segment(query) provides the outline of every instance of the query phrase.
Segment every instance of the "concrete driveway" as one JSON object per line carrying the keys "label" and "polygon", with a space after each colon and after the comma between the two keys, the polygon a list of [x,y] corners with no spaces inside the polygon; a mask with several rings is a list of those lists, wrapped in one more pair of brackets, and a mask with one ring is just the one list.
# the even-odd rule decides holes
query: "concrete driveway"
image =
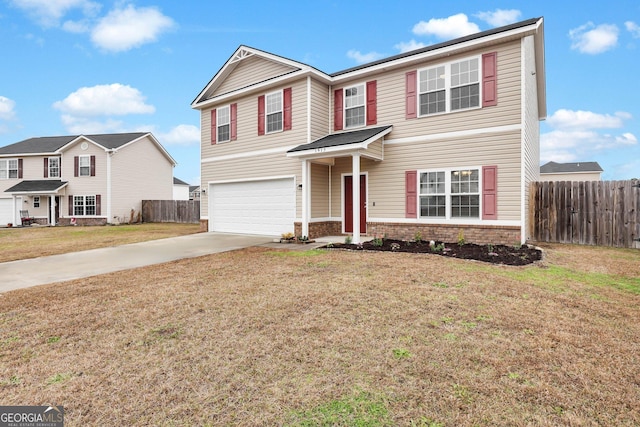
{"label": "concrete driveway", "polygon": [[190,235],[119,246],[10,262],[0,263],[0,293],[12,290],[50,283],[70,280],[188,258],[239,249],[271,242],[274,237],[217,233],[198,233]]}

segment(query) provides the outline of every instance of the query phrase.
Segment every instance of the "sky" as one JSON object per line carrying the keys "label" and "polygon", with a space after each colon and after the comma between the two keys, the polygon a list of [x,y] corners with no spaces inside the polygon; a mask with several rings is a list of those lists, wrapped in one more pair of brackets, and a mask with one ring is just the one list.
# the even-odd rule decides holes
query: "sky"
{"label": "sky", "polygon": [[189,105],[241,44],[299,61],[330,73],[406,51],[531,18],[544,17],[547,109],[547,119],[541,123],[541,163],[597,161],[604,169],[603,180],[640,179],[640,79],[640,3],[636,0],[606,1],[585,0],[579,3],[559,1],[401,1],[242,1],[194,0],[185,2],[164,0],[132,1],[66,0],[0,0],[0,147],[33,137],[124,132],[152,132],[177,162],[174,176],[191,184],[200,184],[199,113]]}

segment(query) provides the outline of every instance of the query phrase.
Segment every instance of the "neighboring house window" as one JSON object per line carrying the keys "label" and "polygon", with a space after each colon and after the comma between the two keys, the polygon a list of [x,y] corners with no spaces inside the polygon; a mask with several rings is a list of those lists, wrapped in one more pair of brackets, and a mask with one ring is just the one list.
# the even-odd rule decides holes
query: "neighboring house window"
{"label": "neighboring house window", "polygon": [[33,200],[33,204],[34,208],[39,208],[40,206],[40,197],[38,196],[34,196]]}
{"label": "neighboring house window", "polygon": [[0,179],[11,179],[20,178],[19,167],[19,159],[7,159],[5,160],[0,160]]}
{"label": "neighboring house window", "polygon": [[78,156],[79,163],[78,164],[78,175],[82,177],[83,176],[91,176],[91,165],[90,156]]}
{"label": "neighboring house window", "polygon": [[55,178],[59,178],[60,176],[60,158],[54,157],[50,157],[52,158],[48,158],[48,177]]}
{"label": "neighboring house window", "polygon": [[462,169],[435,171],[426,171],[420,173],[419,199],[420,217],[429,218],[480,218],[480,169]]}
{"label": "neighboring house window", "polygon": [[96,196],[90,195],[92,196],[73,196],[73,215],[78,216],[89,216],[96,215]]}
{"label": "neighboring house window", "polygon": [[225,142],[230,141],[230,107],[226,106],[217,109],[217,142]]}
{"label": "neighboring house window", "polygon": [[361,126],[365,125],[365,88],[364,84],[361,84],[346,88],[344,91],[345,105],[345,127],[347,128]]}
{"label": "neighboring house window", "polygon": [[420,70],[418,74],[419,84],[419,112],[421,116],[479,107],[480,103],[480,61],[478,57]]}
{"label": "neighboring house window", "polygon": [[266,133],[281,131],[283,128],[283,111],[282,92],[276,92],[271,94],[266,95]]}

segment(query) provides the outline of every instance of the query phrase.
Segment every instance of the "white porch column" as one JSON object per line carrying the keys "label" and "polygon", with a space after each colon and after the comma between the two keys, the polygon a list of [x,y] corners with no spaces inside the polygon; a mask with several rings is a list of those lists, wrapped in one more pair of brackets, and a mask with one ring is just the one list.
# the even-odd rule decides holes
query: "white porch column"
{"label": "white porch column", "polygon": [[309,210],[310,204],[310,196],[311,192],[310,183],[310,162],[305,159],[302,162],[302,183],[301,181],[302,188],[301,201],[302,207],[302,228],[301,232],[303,236],[309,236],[309,220],[310,214]]}
{"label": "white porch column", "polygon": [[55,214],[55,197],[54,195],[50,195],[49,197],[50,217],[51,218],[50,225],[55,226],[55,219],[56,221]]}
{"label": "white porch column", "polygon": [[360,163],[360,153],[352,154],[352,171],[353,175],[352,182],[353,206],[353,232],[352,243],[357,244],[361,242],[360,237]]}

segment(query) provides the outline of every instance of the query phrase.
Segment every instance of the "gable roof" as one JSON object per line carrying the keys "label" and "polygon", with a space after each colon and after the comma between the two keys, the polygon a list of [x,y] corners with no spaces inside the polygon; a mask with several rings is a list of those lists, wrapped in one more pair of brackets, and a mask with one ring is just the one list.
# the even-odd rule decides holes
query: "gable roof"
{"label": "gable roof", "polygon": [[24,180],[4,191],[10,193],[27,193],[31,192],[46,193],[54,193],[66,186],[69,182],[58,180]]}
{"label": "gable roof", "polygon": [[603,170],[597,162],[587,162],[565,163],[558,163],[550,161],[540,167],[540,173],[576,173],[599,172],[603,172]]}
{"label": "gable roof", "polygon": [[[195,109],[203,108],[216,102],[221,102],[243,91],[254,90],[295,78],[311,74],[329,84],[337,83],[342,80],[359,77],[363,75],[371,74],[392,68],[406,66],[414,62],[423,61],[477,48],[482,45],[489,45],[510,40],[515,40],[530,35],[534,36],[536,72],[539,118],[546,118],[546,88],[544,46],[544,19],[540,17],[526,20],[432,45],[340,71],[331,74],[327,74],[309,65],[250,47],[241,45],[192,102],[191,106]],[[255,82],[244,87],[218,96],[208,97],[221,82],[232,73],[236,63],[252,55],[259,55],[267,59],[292,66],[297,70],[284,75],[261,82]]]}
{"label": "gable roof", "polygon": [[110,151],[119,149],[144,137],[148,136],[168,160],[174,165],[176,165],[175,161],[154,136],[148,132],[139,132],[135,133],[126,133],[83,135],[56,136],[50,137],[37,137],[31,138],[12,144],[0,148],[0,157],[5,157],[9,155],[35,155],[58,154],[67,146],[81,139],[94,143],[106,150]]}
{"label": "gable roof", "polygon": [[175,177],[173,177],[173,184],[176,185],[182,185],[189,186],[189,184]]}

